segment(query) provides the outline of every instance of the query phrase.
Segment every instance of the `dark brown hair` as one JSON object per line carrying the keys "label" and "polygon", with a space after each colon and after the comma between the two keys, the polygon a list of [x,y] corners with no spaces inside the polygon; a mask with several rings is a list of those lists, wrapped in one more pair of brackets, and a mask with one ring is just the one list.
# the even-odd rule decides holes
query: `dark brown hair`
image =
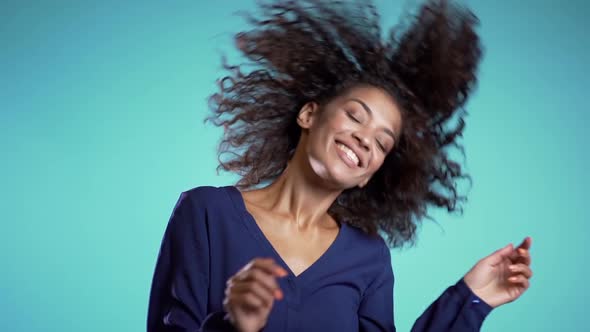
{"label": "dark brown hair", "polygon": [[246,17],[254,29],[236,35],[236,46],[248,60],[240,65],[223,64],[230,73],[219,81],[220,91],[210,97],[210,107],[214,114],[206,118],[225,129],[219,148],[219,168],[238,173],[241,177],[236,186],[248,188],[275,179],[283,172],[299,140],[300,130],[296,122],[297,113],[306,102],[315,101],[323,105],[334,97],[359,84],[367,84],[383,89],[392,95],[403,111],[403,129],[401,137],[380,168],[364,188],[355,187],[344,191],[330,208],[329,213],[338,219],[371,234],[385,233],[390,245],[395,247],[414,242],[418,222],[428,216],[427,207],[433,206],[446,208],[449,212],[462,211],[460,204],[467,198],[458,193],[457,180],[467,177],[460,164],[448,155],[452,147],[463,153],[463,146],[458,142],[464,127],[465,103],[476,82],[476,71],[482,53],[478,36],[475,30],[479,20],[467,9],[442,0],[427,2],[403,25],[392,29],[383,41],[376,7],[368,1],[345,2],[341,1],[299,0],[261,3],[259,15]]}

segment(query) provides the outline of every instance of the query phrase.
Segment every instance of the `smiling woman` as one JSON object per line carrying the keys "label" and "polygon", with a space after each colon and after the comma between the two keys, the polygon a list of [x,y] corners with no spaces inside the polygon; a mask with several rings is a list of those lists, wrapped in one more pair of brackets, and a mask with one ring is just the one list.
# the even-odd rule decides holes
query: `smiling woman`
{"label": "smiling woman", "polygon": [[[227,129],[220,148],[221,168],[242,174],[237,186],[244,189],[276,179],[283,171],[294,153],[301,137],[301,125],[294,120],[306,103],[315,102],[322,108],[335,98],[360,85],[378,88],[387,94],[391,103],[378,112],[399,112],[405,126],[399,124],[396,146],[383,160],[383,164],[364,188],[347,187],[330,208],[330,213],[371,234],[384,231],[390,243],[397,246],[413,242],[417,223],[427,216],[427,205],[443,207],[450,212],[460,209],[465,198],[456,190],[456,181],[467,177],[458,162],[448,157],[448,150],[453,147],[462,149],[457,139],[462,135],[465,111],[462,107],[476,83],[476,72],[481,54],[479,39],[474,29],[477,19],[470,11],[443,1],[435,1],[423,6],[413,21],[405,28],[392,29],[388,40],[382,42],[376,9],[367,3],[312,1],[307,5],[287,1],[262,5],[262,18],[249,17],[257,29],[237,34],[235,43],[250,61],[242,66],[225,65],[233,73],[220,81],[221,91],[211,97],[211,107],[216,114],[208,119]],[[393,131],[395,123],[391,122],[386,126]],[[245,73],[241,68],[251,68]]]}
{"label": "smiling woman", "polygon": [[311,102],[303,106],[298,115],[298,125],[304,130],[300,140],[301,150],[305,155],[301,158],[309,158],[312,170],[322,178],[341,183],[348,188],[357,186],[363,188],[379,168],[388,154],[393,148],[397,139],[394,132],[401,132],[402,123],[400,110],[397,104],[387,92],[375,87],[367,85],[359,85],[343,93],[324,105],[321,111],[317,103]]}
{"label": "smiling woman", "polygon": [[[481,50],[475,27],[478,19],[468,10],[442,1],[428,1],[405,29],[395,30],[382,42],[376,9],[371,4],[318,1],[280,1],[261,5],[261,18],[249,17],[255,29],[236,35],[237,46],[250,61],[244,66],[224,65],[232,73],[220,81],[220,91],[211,97],[212,116],[208,119],[226,129],[220,147],[220,167],[242,175],[236,186],[192,188],[182,194],[169,221],[155,271],[150,300],[148,331],[298,331],[395,331],[393,312],[393,277],[389,248],[413,242],[417,223],[426,216],[429,205],[456,210],[463,199],[456,190],[456,181],[466,176],[458,163],[448,156],[449,147],[463,149],[456,139],[462,135],[465,102],[474,86]],[[517,299],[528,287],[531,274],[529,249],[532,241],[528,238],[516,249],[509,245],[484,258],[437,299],[414,324],[413,331],[477,331],[492,308]]]}

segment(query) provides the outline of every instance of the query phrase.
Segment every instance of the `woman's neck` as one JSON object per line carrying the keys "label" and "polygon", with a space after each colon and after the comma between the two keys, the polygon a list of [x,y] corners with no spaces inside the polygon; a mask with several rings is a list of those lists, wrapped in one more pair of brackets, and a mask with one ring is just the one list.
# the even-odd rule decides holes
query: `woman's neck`
{"label": "woman's neck", "polygon": [[323,228],[332,228],[336,226],[334,220],[329,216],[327,212],[331,205],[341,192],[341,190],[331,189],[313,178],[311,167],[305,167],[306,163],[297,156],[294,156],[284,171],[273,183],[266,187],[253,192],[251,197],[256,205],[277,214],[285,217],[295,223],[300,230],[305,230],[318,227]]}

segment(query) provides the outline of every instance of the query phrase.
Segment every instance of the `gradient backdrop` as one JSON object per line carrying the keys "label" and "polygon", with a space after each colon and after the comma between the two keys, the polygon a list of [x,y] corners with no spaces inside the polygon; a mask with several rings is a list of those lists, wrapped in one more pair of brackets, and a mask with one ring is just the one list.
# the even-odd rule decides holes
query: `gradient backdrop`
{"label": "gradient backdrop", "polygon": [[[221,131],[201,121],[207,113],[206,96],[216,91],[215,80],[221,75],[220,54],[237,60],[230,36],[246,26],[234,12],[252,8],[253,1],[0,1],[0,8],[0,331],[144,331],[151,278],[163,231],[180,192],[199,185],[228,185],[237,178],[229,174],[216,175],[216,147]],[[590,38],[587,34],[588,1],[504,1],[468,0],[482,22],[481,33],[487,51],[481,68],[480,85],[469,104],[470,114],[465,135],[467,169],[475,180],[463,217],[434,212],[439,223],[425,222],[418,245],[410,250],[393,250],[392,263],[396,275],[395,318],[399,331],[408,331],[416,318],[445,288],[462,276],[478,259],[511,242],[517,244],[527,235],[533,236],[533,266],[535,273],[530,290],[519,300],[494,310],[485,321],[482,331],[587,331],[588,265],[587,238],[590,230],[587,191],[590,185],[587,128],[590,115],[584,95],[588,92]],[[416,1],[378,1],[387,27],[398,20],[403,6],[415,7]]]}

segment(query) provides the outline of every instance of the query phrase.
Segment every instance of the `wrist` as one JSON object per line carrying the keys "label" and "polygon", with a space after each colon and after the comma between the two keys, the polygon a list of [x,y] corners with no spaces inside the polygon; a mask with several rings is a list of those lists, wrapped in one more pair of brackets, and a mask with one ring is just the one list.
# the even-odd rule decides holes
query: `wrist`
{"label": "wrist", "polygon": [[249,326],[245,327],[240,325],[229,313],[225,313],[224,319],[231,328],[227,328],[232,332],[262,332],[264,329],[265,324],[266,326],[266,322],[259,328],[253,328]]}
{"label": "wrist", "polygon": [[489,302],[489,297],[486,293],[485,289],[476,288],[471,286],[467,278],[463,277],[457,284],[457,288],[462,290],[463,296],[466,300],[472,303],[481,303],[490,308],[490,310],[496,307]]}

